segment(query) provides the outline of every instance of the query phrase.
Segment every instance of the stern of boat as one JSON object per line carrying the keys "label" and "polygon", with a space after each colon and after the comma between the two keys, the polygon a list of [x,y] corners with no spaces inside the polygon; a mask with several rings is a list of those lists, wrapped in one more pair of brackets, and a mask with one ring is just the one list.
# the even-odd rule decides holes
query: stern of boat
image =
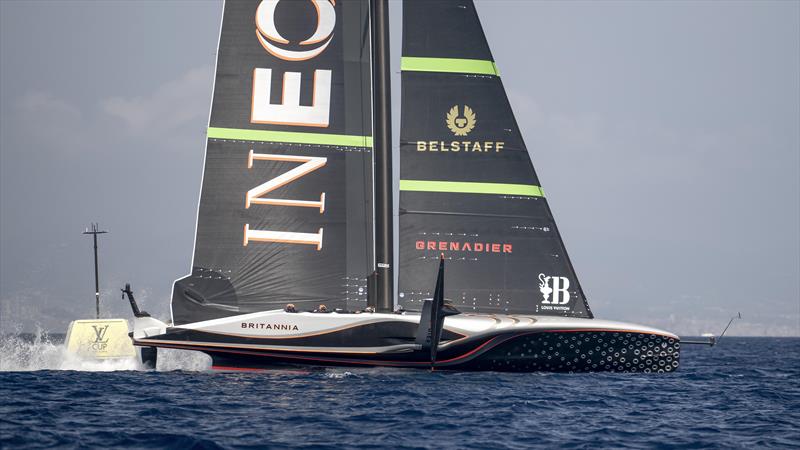
{"label": "stern of boat", "polygon": [[481,354],[464,365],[473,370],[515,371],[524,372],[542,371],[555,372],[627,372],[664,373],[676,370],[680,362],[680,339],[677,335],[655,328],[633,324],[595,319],[544,317],[524,317],[533,322],[526,325],[520,316],[504,316],[500,322],[510,319],[516,323],[503,327],[501,322],[497,327],[506,331],[490,340]]}
{"label": "stern of boat", "polygon": [[154,336],[162,335],[166,333],[168,326],[167,324],[159,320],[149,316],[144,316],[140,317],[135,317],[133,330],[130,334],[133,343],[139,350],[139,359],[145,368],[155,369],[157,364],[157,347],[149,345],[145,342],[142,342],[143,339]]}

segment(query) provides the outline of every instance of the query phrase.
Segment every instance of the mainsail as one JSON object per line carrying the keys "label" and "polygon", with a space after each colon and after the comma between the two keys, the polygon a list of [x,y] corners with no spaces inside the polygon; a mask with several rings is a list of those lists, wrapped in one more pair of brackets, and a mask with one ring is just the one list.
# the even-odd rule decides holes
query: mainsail
{"label": "mainsail", "polygon": [[399,303],[407,309],[419,310],[425,298],[431,298],[435,277],[435,262],[443,252],[448,260],[445,297],[463,312],[502,313],[521,313],[578,317],[593,317],[567,254],[515,119],[472,0],[405,0],[403,12],[402,100],[400,148],[400,246]]}
{"label": "mainsail", "polygon": [[324,303],[330,308],[353,308],[366,304],[366,276],[373,271],[371,115],[369,25],[367,0],[314,0],[307,2],[268,0],[239,0],[225,2],[218,51],[214,92],[210,120],[191,274],[175,282],[172,295],[172,314],[175,325],[277,308],[291,302],[303,310]]}

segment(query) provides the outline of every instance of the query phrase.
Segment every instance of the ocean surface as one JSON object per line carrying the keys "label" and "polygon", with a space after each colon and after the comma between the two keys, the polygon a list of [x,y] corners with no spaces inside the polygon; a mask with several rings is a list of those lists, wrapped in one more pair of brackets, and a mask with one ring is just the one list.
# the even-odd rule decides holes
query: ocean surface
{"label": "ocean surface", "polygon": [[240,373],[209,371],[210,360],[202,355],[181,351],[160,352],[158,371],[143,371],[133,362],[99,363],[81,361],[66,355],[56,338],[14,335],[0,338],[0,448],[85,447],[209,448],[533,448],[800,448],[800,338],[725,338],[715,347],[683,345],[680,370],[672,374],[554,374],[456,373],[390,369],[306,369]]}

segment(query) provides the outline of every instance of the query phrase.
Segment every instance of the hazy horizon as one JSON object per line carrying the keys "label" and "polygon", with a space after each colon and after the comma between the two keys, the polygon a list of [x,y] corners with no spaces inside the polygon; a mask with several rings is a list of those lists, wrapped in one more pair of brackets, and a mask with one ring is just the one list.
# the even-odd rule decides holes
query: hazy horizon
{"label": "hazy horizon", "polygon": [[[517,119],[581,283],[596,317],[654,325],[684,336],[720,331],[739,310],[744,318],[731,327],[731,335],[800,336],[800,2],[533,2],[491,0],[475,2]],[[221,8],[221,1],[180,2],[0,1],[0,332],[33,331],[37,326],[62,334],[71,319],[94,317],[94,286],[91,238],[80,234],[93,221],[111,232],[100,239],[101,285],[104,316],[132,317],[118,290],[130,281],[142,308],[161,318],[168,318],[171,284],[190,269]],[[391,2],[395,99],[399,88],[399,2]]]}

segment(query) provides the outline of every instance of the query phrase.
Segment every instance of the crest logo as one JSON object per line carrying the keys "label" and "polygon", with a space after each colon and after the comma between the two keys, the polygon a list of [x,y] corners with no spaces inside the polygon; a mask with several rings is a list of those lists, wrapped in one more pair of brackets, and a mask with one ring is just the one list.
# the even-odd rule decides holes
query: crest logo
{"label": "crest logo", "polygon": [[449,111],[446,116],[446,123],[448,128],[453,132],[455,136],[465,136],[473,130],[477,121],[476,119],[476,115],[472,109],[468,106],[464,104],[464,111],[463,116],[459,116],[459,112],[458,105],[454,105]]}
{"label": "crest logo", "polygon": [[257,9],[255,18],[257,38],[264,49],[274,56],[287,61],[304,61],[315,57],[322,53],[331,42],[336,20],[336,13],[334,8],[335,0],[311,0],[316,10],[317,16],[317,25],[314,33],[298,44],[309,50],[291,50],[279,47],[276,43],[284,46],[292,44],[280,34],[275,23],[275,10],[280,0],[262,0]]}
{"label": "crest logo", "polygon": [[[549,305],[564,305],[570,302],[570,294],[568,291],[570,284],[569,279],[565,277],[550,276],[540,273],[538,277],[540,282],[539,287],[543,297],[542,304]],[[552,293],[552,301],[550,298]]]}

